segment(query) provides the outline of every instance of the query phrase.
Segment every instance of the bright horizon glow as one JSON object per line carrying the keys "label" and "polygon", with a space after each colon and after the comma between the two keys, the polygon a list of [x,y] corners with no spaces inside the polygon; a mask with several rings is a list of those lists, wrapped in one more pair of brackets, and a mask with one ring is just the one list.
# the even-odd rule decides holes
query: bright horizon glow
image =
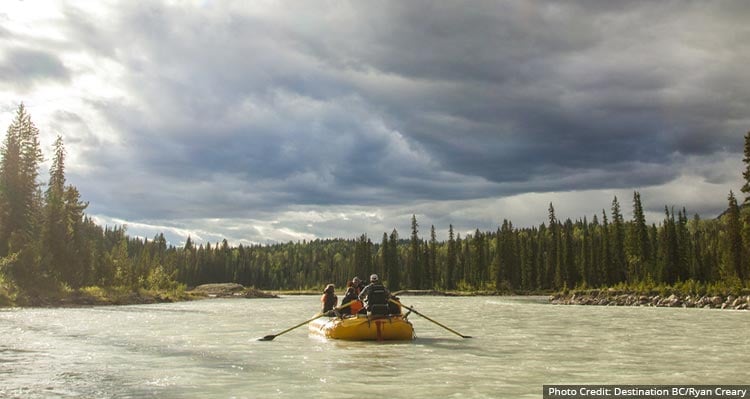
{"label": "bright horizon glow", "polygon": [[448,3],[425,9],[406,3],[357,4],[297,3],[271,0],[242,5],[230,1],[142,3],[107,1],[83,5],[54,0],[41,7],[27,0],[0,3],[0,126],[8,127],[22,101],[39,129],[45,159],[40,178],[46,179],[55,138],[61,134],[66,145],[66,178],[90,204],[87,213],[104,225],[127,225],[131,235],[150,239],[162,231],[171,244],[227,241],[235,245],[368,236],[375,242],[394,229],[407,235],[412,214],[417,216],[423,238],[433,224],[443,240],[450,224],[463,235],[497,229],[505,218],[521,229],[545,223],[550,202],[560,220],[599,217],[617,195],[626,221],[632,218],[632,191],[640,191],[649,223],[661,223],[664,205],[712,219],[723,211],[730,189],[741,200],[742,137],[750,128],[750,84],[745,77],[750,32],[745,27],[750,5],[743,2],[687,4],[543,4],[520,7],[512,1],[475,2],[471,9]]}

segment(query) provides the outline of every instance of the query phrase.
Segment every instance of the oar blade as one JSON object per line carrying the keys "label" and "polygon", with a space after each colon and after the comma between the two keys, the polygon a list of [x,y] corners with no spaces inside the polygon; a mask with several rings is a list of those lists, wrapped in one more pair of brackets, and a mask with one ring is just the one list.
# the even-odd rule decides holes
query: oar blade
{"label": "oar blade", "polygon": [[270,341],[277,337],[302,326],[314,320],[322,315],[322,313],[318,313],[312,318],[308,320],[302,322],[296,325],[276,334],[268,335],[265,336],[257,340],[262,341]]}
{"label": "oar blade", "polygon": [[406,306],[400,302],[389,298],[389,301],[398,305],[406,308],[420,316],[433,323],[441,327],[450,332],[463,338],[473,338],[470,336],[464,335],[440,323],[421,313],[412,307]]}

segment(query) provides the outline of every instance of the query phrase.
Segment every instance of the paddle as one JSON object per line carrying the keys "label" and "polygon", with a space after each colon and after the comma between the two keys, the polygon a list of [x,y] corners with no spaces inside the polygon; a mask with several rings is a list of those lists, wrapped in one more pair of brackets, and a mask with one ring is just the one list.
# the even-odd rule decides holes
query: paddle
{"label": "paddle", "polygon": [[461,334],[458,332],[440,323],[421,313],[417,311],[412,307],[406,306],[402,304],[402,303],[398,301],[393,299],[389,299],[389,301],[394,303],[402,307],[406,308],[422,317],[455,334],[463,338],[473,338],[470,336]]}
{"label": "paddle", "polygon": [[[271,341],[277,337],[313,321],[319,317],[325,314],[321,312],[317,314],[312,318],[302,322],[281,332],[276,334],[267,335],[263,337],[258,339],[258,341]],[[334,309],[335,310],[339,310],[344,308],[350,305],[350,304],[355,301],[351,301]]]}

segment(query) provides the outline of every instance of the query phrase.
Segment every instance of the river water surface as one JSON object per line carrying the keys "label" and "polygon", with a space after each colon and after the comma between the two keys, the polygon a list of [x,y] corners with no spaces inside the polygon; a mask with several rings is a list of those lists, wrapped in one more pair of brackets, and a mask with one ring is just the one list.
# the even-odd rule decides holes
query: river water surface
{"label": "river water surface", "polygon": [[409,342],[391,343],[328,341],[308,336],[306,325],[269,341],[257,341],[259,337],[277,333],[311,317],[317,311],[318,297],[301,296],[276,299],[228,299],[149,305],[65,309],[0,309],[0,398],[142,398],[360,398],[375,395],[397,398],[541,398],[542,384],[747,384],[750,360],[750,312],[694,309],[571,306],[549,306],[544,298],[514,297],[404,297],[402,302],[473,339],[463,339],[412,313],[417,339]]}

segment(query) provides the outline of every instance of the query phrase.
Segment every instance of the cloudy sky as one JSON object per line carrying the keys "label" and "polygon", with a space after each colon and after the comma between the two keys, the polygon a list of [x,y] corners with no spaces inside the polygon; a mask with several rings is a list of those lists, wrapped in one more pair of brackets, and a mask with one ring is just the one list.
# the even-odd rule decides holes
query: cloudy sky
{"label": "cloudy sky", "polygon": [[126,224],[131,235],[150,237],[161,231],[177,246],[189,235],[195,240],[215,242],[224,238],[235,244],[368,235],[376,241],[394,228],[407,237],[411,214],[416,214],[424,236],[433,223],[443,238],[450,223],[460,232],[495,229],[505,218],[522,228],[544,222],[551,201],[559,218],[582,218],[609,209],[613,196],[619,197],[626,218],[632,217],[632,192],[640,191],[651,221],[659,222],[665,205],[681,207],[705,217],[714,217],[726,207],[727,192],[741,188],[743,135],[750,129],[750,2],[744,1],[402,1],[246,1],[48,2],[7,0],[0,3],[0,125],[5,132],[19,103],[24,102],[41,132],[48,162],[55,136],[63,136],[68,154],[67,177],[90,204],[87,212],[103,224]]}

